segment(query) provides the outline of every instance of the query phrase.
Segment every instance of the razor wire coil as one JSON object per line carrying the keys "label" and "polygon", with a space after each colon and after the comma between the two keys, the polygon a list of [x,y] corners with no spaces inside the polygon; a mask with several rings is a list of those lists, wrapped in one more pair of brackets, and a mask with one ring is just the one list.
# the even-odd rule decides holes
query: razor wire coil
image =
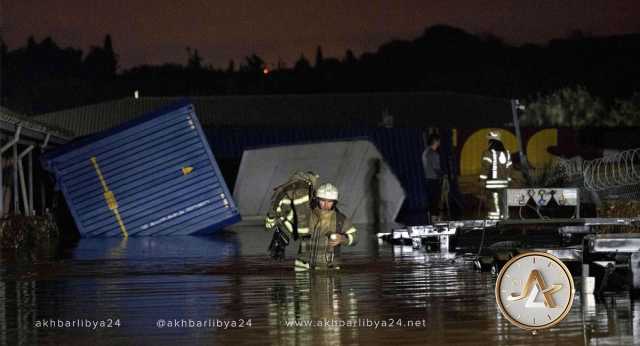
{"label": "razor wire coil", "polygon": [[567,173],[577,173],[581,170],[584,181],[585,188],[592,191],[598,191],[609,190],[636,185],[640,184],[640,148],[620,152],[616,154],[592,160],[582,162],[581,167],[567,167]]}

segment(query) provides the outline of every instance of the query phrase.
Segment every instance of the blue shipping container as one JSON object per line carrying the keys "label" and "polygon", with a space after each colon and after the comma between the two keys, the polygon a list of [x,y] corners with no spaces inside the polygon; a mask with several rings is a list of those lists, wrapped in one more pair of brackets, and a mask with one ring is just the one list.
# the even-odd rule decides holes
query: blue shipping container
{"label": "blue shipping container", "polygon": [[220,171],[197,118],[192,104],[183,102],[147,115],[107,131],[73,141],[43,155],[42,162],[45,168],[54,174],[58,186],[62,191],[81,235],[91,237],[117,236],[180,235],[207,234],[239,221],[240,215]]}

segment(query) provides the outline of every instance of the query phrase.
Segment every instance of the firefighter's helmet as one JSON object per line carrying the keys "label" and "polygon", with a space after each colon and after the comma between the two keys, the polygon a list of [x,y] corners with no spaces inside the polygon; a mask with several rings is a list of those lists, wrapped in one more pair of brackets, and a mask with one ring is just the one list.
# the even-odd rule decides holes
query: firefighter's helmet
{"label": "firefighter's helmet", "polygon": [[493,140],[502,141],[502,137],[499,131],[497,130],[489,130],[487,137],[488,140]]}
{"label": "firefighter's helmet", "polygon": [[318,198],[337,201],[339,196],[338,190],[333,184],[329,183],[322,183],[318,188],[316,192],[316,197]]}

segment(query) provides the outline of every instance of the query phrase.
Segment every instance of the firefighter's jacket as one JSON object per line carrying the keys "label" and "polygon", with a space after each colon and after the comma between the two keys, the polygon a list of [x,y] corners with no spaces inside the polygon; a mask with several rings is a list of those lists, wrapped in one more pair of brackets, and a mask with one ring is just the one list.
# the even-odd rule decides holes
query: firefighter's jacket
{"label": "firefighter's jacket", "polygon": [[485,189],[503,189],[507,188],[511,179],[510,175],[512,163],[510,154],[508,150],[503,151],[491,149],[485,151],[482,156],[482,171],[480,175],[480,179],[485,180]]}
{"label": "firefighter's jacket", "polygon": [[338,210],[323,210],[319,208],[312,208],[309,213],[308,219],[309,233],[300,233],[301,237],[298,254],[295,264],[296,270],[319,269],[328,269],[332,268],[339,269],[338,264],[338,257],[337,247],[333,249],[327,245],[332,234],[337,233],[345,236],[347,240],[343,245],[351,246],[355,245],[357,238],[357,230],[352,224],[351,220]]}

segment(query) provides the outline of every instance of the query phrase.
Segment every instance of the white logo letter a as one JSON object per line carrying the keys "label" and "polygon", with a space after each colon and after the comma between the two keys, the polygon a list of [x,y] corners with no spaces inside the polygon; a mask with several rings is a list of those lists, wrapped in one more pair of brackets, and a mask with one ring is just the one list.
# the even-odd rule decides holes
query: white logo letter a
{"label": "white logo letter a", "polygon": [[537,296],[540,291],[538,287],[538,284],[534,284],[530,294],[525,304],[526,309],[527,308],[545,308],[545,306],[544,302],[535,302],[535,300]]}

